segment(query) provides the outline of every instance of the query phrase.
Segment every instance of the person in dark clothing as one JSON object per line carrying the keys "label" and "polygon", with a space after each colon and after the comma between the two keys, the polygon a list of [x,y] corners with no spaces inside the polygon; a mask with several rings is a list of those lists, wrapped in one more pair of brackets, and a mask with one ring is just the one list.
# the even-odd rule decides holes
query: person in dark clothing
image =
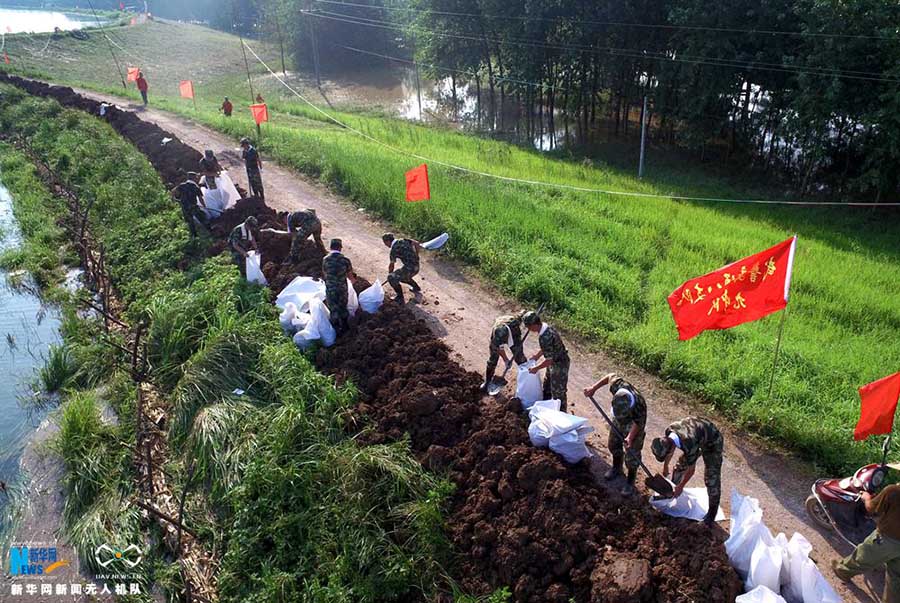
{"label": "person in dark clothing", "polygon": [[223,170],[214,153],[211,149],[207,149],[199,162],[199,167],[200,171],[205,178],[206,186],[211,190],[217,189],[216,179]]}
{"label": "person in dark clothing", "polygon": [[[422,245],[414,239],[396,239],[392,233],[385,233],[382,237],[383,244],[390,248],[388,274],[387,281],[397,294],[394,300],[400,303],[404,303],[404,294],[400,284],[405,283],[409,285],[418,300],[421,296],[421,288],[413,277],[419,273],[420,265],[418,250]],[[397,259],[401,260],[402,266],[398,269],[394,270]]]}
{"label": "person in dark clothing", "polygon": [[228,97],[224,97],[223,103],[221,107],[221,111],[223,112],[224,116],[229,117],[232,115],[233,109],[233,105],[230,101]]}
{"label": "person in dark clothing", "polygon": [[148,103],[148,83],[144,76],[142,72],[138,72],[138,75],[136,80],[136,84],[142,98],[145,107]]}
{"label": "person in dark clothing", "polygon": [[330,243],[330,251],[323,259],[323,271],[326,288],[326,304],[329,309],[331,322],[338,336],[348,330],[349,326],[348,295],[349,295],[348,280],[352,283],[356,280],[351,261],[342,254],[342,243],[340,239],[332,239]]}
{"label": "person in dark clothing", "polygon": [[261,161],[258,152],[248,138],[242,138],[240,142],[242,150],[242,158],[245,163],[251,196],[255,196],[264,201],[264,191],[261,178]]}
{"label": "person in dark clothing", "polygon": [[205,203],[202,191],[197,182],[199,178],[198,174],[194,172],[189,172],[186,180],[172,189],[171,194],[180,204],[184,220],[188,226],[189,231],[192,238],[197,236],[196,227],[194,222],[195,218],[202,224],[206,225],[207,221],[207,217],[205,211]]}

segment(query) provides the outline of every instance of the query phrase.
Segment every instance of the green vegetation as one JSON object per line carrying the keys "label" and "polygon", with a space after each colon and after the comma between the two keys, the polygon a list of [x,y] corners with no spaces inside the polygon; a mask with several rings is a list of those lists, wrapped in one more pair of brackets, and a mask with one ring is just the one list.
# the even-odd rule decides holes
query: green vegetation
{"label": "green vegetation", "polygon": [[[418,163],[338,127],[303,104],[269,95],[272,122],[263,128],[263,153],[332,185],[355,202],[392,221],[399,228],[420,238],[448,229],[452,254],[478,267],[509,294],[525,302],[548,301],[554,320],[593,341],[625,353],[681,388],[703,397],[748,429],[773,438],[832,470],[847,469],[873,457],[876,443],[853,443],[850,435],[858,414],[856,387],[896,370],[900,360],[900,304],[890,296],[900,278],[897,260],[897,224],[878,213],[847,208],[833,211],[696,203],[584,193],[508,183],[431,166],[433,201],[409,205],[402,201],[403,172]],[[336,117],[369,135],[408,151],[494,174],[603,189],[700,196],[748,197],[754,194],[682,167],[640,182],[617,168],[551,158],[514,146],[396,120],[362,114],[334,113]],[[682,282],[796,234],[800,240],[782,352],[772,397],[767,396],[778,316],[722,332],[712,332],[680,344],[664,298]],[[184,114],[236,137],[253,134],[253,124],[243,111],[228,120],[216,114],[220,93],[241,90],[238,83],[221,75],[238,40],[224,34],[191,26],[155,24],[127,29],[119,34],[160,66],[148,75],[159,91],[153,103]],[[40,66],[50,78],[114,91],[109,70],[95,68],[106,63],[90,58],[90,72],[73,73],[60,62],[47,61]],[[195,52],[174,62],[161,40],[173,32],[219,47],[219,53]],[[204,72],[203,82],[196,78],[199,112],[175,96],[178,78]],[[65,53],[82,55],[79,46],[67,42]],[[273,85],[272,78],[256,77],[257,86]]]}
{"label": "green vegetation", "polygon": [[[219,577],[222,601],[302,601],[365,602],[427,600],[452,587],[445,568],[452,562],[443,533],[442,507],[451,487],[425,472],[404,444],[363,447],[347,431],[342,419],[356,397],[351,387],[336,389],[332,380],[321,375],[281,333],[267,290],[244,282],[226,257],[203,259],[201,251],[210,241],[189,242],[176,205],[167,199],[162,183],[137,151],[119,138],[109,126],[87,115],[0,85],[0,127],[11,134],[25,137],[69,185],[91,201],[91,231],[106,246],[109,267],[131,319],[149,318],[148,346],[154,381],[171,404],[169,423],[172,458],[167,468],[173,490],[181,492],[193,461],[195,486],[186,509],[186,522],[199,532],[208,548],[224,552]],[[126,442],[134,442],[135,387],[117,367],[120,353],[104,343],[99,320],[76,317],[69,305],[62,325],[65,343],[46,370],[47,385],[69,382],[56,449],[66,463],[66,531],[82,552],[112,538],[140,541],[140,514],[128,501],[136,480]],[[181,580],[172,566],[156,559],[147,578],[174,590]],[[119,417],[117,425],[101,419],[101,403],[108,403]],[[31,203],[19,208],[27,220],[42,208]]]}

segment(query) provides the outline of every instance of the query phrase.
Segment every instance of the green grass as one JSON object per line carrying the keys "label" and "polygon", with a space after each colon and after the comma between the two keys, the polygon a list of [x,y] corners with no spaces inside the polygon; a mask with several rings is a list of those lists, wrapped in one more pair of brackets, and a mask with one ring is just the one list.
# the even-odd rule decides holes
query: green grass
{"label": "green grass", "polygon": [[[176,208],[144,158],[106,125],[79,111],[62,109],[54,101],[32,98],[8,86],[0,86],[0,126],[10,133],[28,137],[33,148],[59,171],[60,178],[91,200],[91,231],[107,248],[107,264],[132,320],[150,319],[146,336],[153,381],[171,401],[169,478],[174,491],[182,491],[191,462],[196,471],[194,492],[187,507],[186,523],[197,529],[208,548],[224,552],[219,578],[222,601],[303,601],[364,602],[430,600],[454,587],[446,572],[452,558],[443,533],[443,508],[451,487],[422,468],[405,444],[364,447],[345,428],[343,418],[356,397],[351,387],[336,388],[282,334],[267,290],[245,282],[225,256],[207,259],[199,252],[210,241],[189,242]],[[103,541],[139,542],[139,513],[127,501],[135,485],[131,451],[121,443],[134,441],[135,388],[122,370],[122,355],[104,343],[100,320],[77,316],[73,300],[66,300],[62,330],[66,346],[53,354],[44,378],[49,388],[66,383],[60,433],[54,445],[66,466],[65,534],[80,550],[90,551]],[[148,577],[177,590],[179,578],[157,552],[147,564]],[[101,420],[101,398],[119,415],[118,426]],[[20,206],[26,222],[41,214],[40,203]],[[247,391],[244,397],[232,393],[236,386]],[[50,243],[37,241],[42,252]]]}
{"label": "green grass", "polygon": [[[900,314],[897,221],[871,211],[847,208],[829,210],[723,205],[590,194],[506,183],[431,166],[433,200],[418,204],[403,203],[403,173],[418,163],[334,126],[297,100],[291,101],[255,66],[255,79],[270,103],[272,122],[263,127],[263,154],[329,183],[358,204],[392,221],[400,230],[422,238],[447,229],[451,234],[450,253],[477,267],[506,293],[526,303],[548,302],[552,319],[595,343],[624,353],[676,386],[703,398],[747,429],[772,438],[831,470],[845,470],[876,456],[876,443],[853,443],[851,435],[858,413],[857,387],[896,370],[900,362]],[[639,182],[629,173],[599,162],[588,165],[450,131],[359,113],[339,113],[337,117],[369,135],[409,151],[494,174],[612,190],[701,196],[752,197],[772,194],[769,186],[740,187],[681,163],[658,169],[651,161],[648,178]],[[680,344],[664,298],[683,281],[796,234],[800,235],[792,294],[773,395],[767,395],[779,315]],[[215,112],[222,95],[244,96],[237,39],[222,33],[186,25],[153,24],[118,31],[127,46],[145,58],[156,105],[182,113],[235,137],[254,134],[245,110],[226,120]],[[115,79],[96,39],[93,47],[67,40],[58,53],[80,60],[23,60],[17,68],[38,70],[52,79],[115,92]],[[199,111],[176,95],[179,78],[195,78]],[[198,45],[189,53],[164,52],[169,34]]]}

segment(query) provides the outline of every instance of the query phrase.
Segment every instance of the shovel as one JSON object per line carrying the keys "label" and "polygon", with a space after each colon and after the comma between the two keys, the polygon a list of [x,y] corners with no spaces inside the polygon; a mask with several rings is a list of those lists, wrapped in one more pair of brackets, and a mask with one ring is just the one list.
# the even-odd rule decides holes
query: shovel
{"label": "shovel", "polygon": [[[673,483],[660,474],[653,475],[644,463],[638,459],[640,466],[647,475],[645,482],[646,487],[658,493],[665,498],[671,498],[674,493]],[[624,443],[625,437],[612,421],[602,408],[591,395],[589,399],[600,413],[609,425]],[[634,457],[634,452],[626,446],[625,449],[626,453]]]}
{"label": "shovel", "polygon": [[[505,377],[513,364],[514,360],[511,358],[507,362],[506,366],[501,376],[497,377],[493,377],[491,382],[488,386],[487,390],[488,396],[495,397],[501,392],[508,382]],[[545,307],[545,303],[542,303],[538,308],[536,312],[539,316]],[[531,331],[526,330],[526,332],[522,339],[523,347],[524,343]]]}

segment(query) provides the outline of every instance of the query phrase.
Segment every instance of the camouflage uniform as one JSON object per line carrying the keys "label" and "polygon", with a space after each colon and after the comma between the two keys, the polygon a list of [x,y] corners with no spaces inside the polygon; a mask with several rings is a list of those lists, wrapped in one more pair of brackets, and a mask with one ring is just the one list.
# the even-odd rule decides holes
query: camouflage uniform
{"label": "camouflage uniform", "polygon": [[251,195],[256,196],[261,199],[264,199],[264,192],[259,165],[259,156],[257,150],[250,144],[247,149],[242,151],[242,158],[245,163]]}
{"label": "camouflage uniform", "polygon": [[409,284],[414,292],[420,291],[420,286],[412,279],[418,273],[420,268],[418,252],[415,243],[409,239],[398,239],[393,242],[390,251],[390,262],[394,264],[399,257],[403,265],[389,274],[387,280],[399,297],[404,296],[400,287],[400,282]]}
{"label": "camouflage uniform", "polygon": [[231,232],[228,238],[228,243],[234,263],[238,266],[242,275],[245,275],[246,265],[246,261],[243,255],[235,249],[235,245],[239,244],[247,250],[246,243],[254,241],[249,229],[247,229],[247,238],[243,234],[243,224],[238,224]]}
{"label": "camouflage uniform", "polygon": [[331,321],[339,335],[348,328],[349,314],[347,307],[348,301],[348,275],[352,273],[352,265],[349,259],[339,252],[332,251],[323,258],[323,270],[326,289],[326,303],[329,309]]}
{"label": "camouflage uniform", "polygon": [[493,377],[500,357],[500,348],[508,344],[511,337],[512,341],[511,350],[514,362],[520,365],[527,362],[523,349],[523,342],[521,330],[521,316],[507,316],[498,317],[493,324],[489,349],[490,355],[487,363],[485,383],[489,383]]}
{"label": "camouflage uniform", "polygon": [[716,426],[708,419],[689,417],[673,423],[666,429],[665,436],[674,433],[680,438],[682,454],[673,471],[673,480],[676,484],[680,482],[685,471],[696,464],[701,454],[705,465],[704,480],[709,498],[709,511],[713,518],[721,500],[721,469],[723,458],[723,438]]}
{"label": "camouflage uniform", "polygon": [[300,246],[311,234],[316,244],[324,251],[325,247],[321,239],[322,227],[321,222],[314,212],[309,210],[294,212],[288,215],[287,224],[289,232],[295,232],[290,253],[290,259],[296,263],[299,259]]}
{"label": "camouflage uniform", "polygon": [[194,222],[195,218],[205,225],[207,221],[206,215],[197,202],[203,197],[202,191],[196,183],[190,180],[187,180],[176,187],[176,197],[181,207],[183,217],[189,229],[190,234],[193,238],[197,236],[196,228]]}
{"label": "camouflage uniform", "polygon": [[609,432],[607,444],[613,459],[613,467],[621,469],[623,462],[629,473],[629,481],[633,481],[632,476],[637,470],[640,465],[641,454],[645,436],[645,429],[647,417],[647,408],[645,399],[632,385],[623,379],[617,379],[610,384],[610,391],[613,395],[612,407],[613,411],[613,423],[623,436],[627,436],[635,423],[640,428],[630,447],[631,454],[626,453],[624,446],[624,441],[613,428]]}
{"label": "camouflage uniform", "polygon": [[567,351],[558,332],[551,326],[545,324],[545,329],[539,336],[540,349],[545,358],[551,359],[553,363],[547,368],[543,384],[543,395],[545,399],[559,399],[561,403],[560,411],[567,411],[567,388],[570,359]]}
{"label": "camouflage uniform", "polygon": [[220,165],[217,159],[208,159],[204,157],[199,160],[199,169],[200,173],[206,176],[205,182],[208,189],[213,190],[217,189],[216,177],[222,170]]}

